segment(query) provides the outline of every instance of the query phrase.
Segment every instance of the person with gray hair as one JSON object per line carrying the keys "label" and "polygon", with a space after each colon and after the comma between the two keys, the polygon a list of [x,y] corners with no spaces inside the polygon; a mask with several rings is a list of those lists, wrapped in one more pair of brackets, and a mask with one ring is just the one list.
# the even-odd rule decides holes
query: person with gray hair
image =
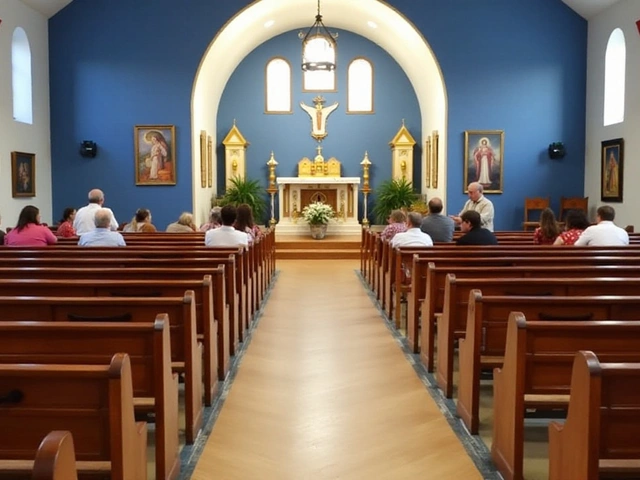
{"label": "person with gray hair", "polygon": [[92,189],[88,194],[88,198],[89,204],[79,209],[76,214],[73,225],[77,235],[80,236],[95,229],[95,225],[94,221],[97,210],[104,208],[111,214],[109,228],[115,232],[118,228],[118,223],[113,213],[110,209],[103,207],[104,201],[104,193],[99,189]]}
{"label": "person with gray hair", "polygon": [[418,212],[409,212],[407,216],[407,231],[395,235],[391,241],[391,247],[410,247],[433,246],[433,241],[429,235],[421,231],[420,227],[422,223],[422,215]]}
{"label": "person with gray hair", "polygon": [[434,197],[428,202],[429,212],[424,218],[420,227],[422,231],[430,236],[434,243],[452,242],[455,227],[455,223],[452,218],[450,218],[442,214],[443,207],[443,203],[441,199],[437,197]]}
{"label": "person with gray hair", "polygon": [[199,229],[199,231],[203,232],[220,227],[222,225],[221,214],[220,215],[221,210],[221,206],[216,206],[211,209],[208,222],[203,224]]}
{"label": "person with gray hair", "polygon": [[475,211],[479,213],[481,218],[481,227],[490,231],[494,231],[493,219],[494,221],[494,207],[491,201],[486,198],[483,194],[483,185],[477,182],[473,182],[468,185],[468,195],[469,199],[465,204],[458,216],[450,216],[459,226],[462,222],[461,216],[465,211]]}
{"label": "person with gray hair", "polygon": [[96,210],[94,217],[94,229],[81,235],[78,244],[79,246],[90,247],[113,247],[127,246],[123,237],[119,232],[110,230],[110,226],[113,218],[111,210],[104,208],[100,208]]}

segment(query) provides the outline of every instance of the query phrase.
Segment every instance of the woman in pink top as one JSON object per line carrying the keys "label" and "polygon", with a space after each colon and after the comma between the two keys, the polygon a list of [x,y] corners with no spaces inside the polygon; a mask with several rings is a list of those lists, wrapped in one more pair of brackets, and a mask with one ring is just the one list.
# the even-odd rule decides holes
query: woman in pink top
{"label": "woman in pink top", "polygon": [[39,209],[31,204],[22,209],[16,227],[9,232],[5,237],[4,242],[5,245],[18,247],[27,246],[45,246],[57,243],[57,238],[48,227],[40,224],[40,218]]}

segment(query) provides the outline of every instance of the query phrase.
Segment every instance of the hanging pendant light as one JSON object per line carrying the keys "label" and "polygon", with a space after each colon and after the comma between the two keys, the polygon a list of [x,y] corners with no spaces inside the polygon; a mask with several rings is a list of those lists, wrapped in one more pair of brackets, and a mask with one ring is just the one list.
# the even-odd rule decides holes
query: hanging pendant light
{"label": "hanging pendant light", "polygon": [[332,33],[327,29],[322,20],[322,16],[320,12],[320,0],[318,0],[317,14],[314,23],[306,33],[300,31],[299,36],[302,40],[302,64],[301,66],[303,71],[333,71],[336,67],[336,39],[339,33]]}

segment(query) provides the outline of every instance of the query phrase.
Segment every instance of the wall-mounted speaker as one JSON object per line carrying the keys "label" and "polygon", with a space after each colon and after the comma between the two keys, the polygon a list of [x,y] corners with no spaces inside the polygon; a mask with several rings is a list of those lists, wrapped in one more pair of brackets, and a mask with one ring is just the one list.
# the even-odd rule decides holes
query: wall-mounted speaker
{"label": "wall-mounted speaker", "polygon": [[97,154],[97,144],[92,141],[82,141],[80,148],[80,155],[83,157],[94,158]]}
{"label": "wall-mounted speaker", "polygon": [[566,154],[566,150],[564,144],[561,142],[555,142],[550,144],[548,148],[548,152],[549,158],[554,159],[563,159]]}

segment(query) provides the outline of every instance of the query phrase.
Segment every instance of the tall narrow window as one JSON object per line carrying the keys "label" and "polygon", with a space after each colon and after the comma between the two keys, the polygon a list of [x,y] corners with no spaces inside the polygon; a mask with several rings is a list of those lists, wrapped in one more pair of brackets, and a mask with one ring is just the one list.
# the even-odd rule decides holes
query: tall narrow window
{"label": "tall narrow window", "polygon": [[605,59],[604,102],[604,126],[624,122],[625,84],[626,60],[626,48],[624,34],[620,28],[616,28],[611,34],[606,48]]}
{"label": "tall narrow window", "polygon": [[[336,91],[336,82],[335,71],[305,71],[303,74],[303,91]],[[305,46],[305,51],[302,56],[308,56],[307,49],[323,49],[322,57],[336,63],[336,51],[322,38],[316,38],[309,41]]]}
{"label": "tall narrow window", "polygon": [[292,113],[292,92],[291,67],[288,61],[284,58],[276,57],[268,61],[265,70],[265,113]]}
{"label": "tall narrow window", "polygon": [[25,30],[18,26],[13,32],[12,41],[12,82],[13,104],[13,118],[17,121],[29,124],[33,124],[32,88],[31,53],[28,39]]}
{"label": "tall narrow window", "polygon": [[347,73],[348,80],[347,97],[347,113],[365,114],[374,113],[373,104],[373,67],[370,61],[364,58],[356,58],[350,63]]}

